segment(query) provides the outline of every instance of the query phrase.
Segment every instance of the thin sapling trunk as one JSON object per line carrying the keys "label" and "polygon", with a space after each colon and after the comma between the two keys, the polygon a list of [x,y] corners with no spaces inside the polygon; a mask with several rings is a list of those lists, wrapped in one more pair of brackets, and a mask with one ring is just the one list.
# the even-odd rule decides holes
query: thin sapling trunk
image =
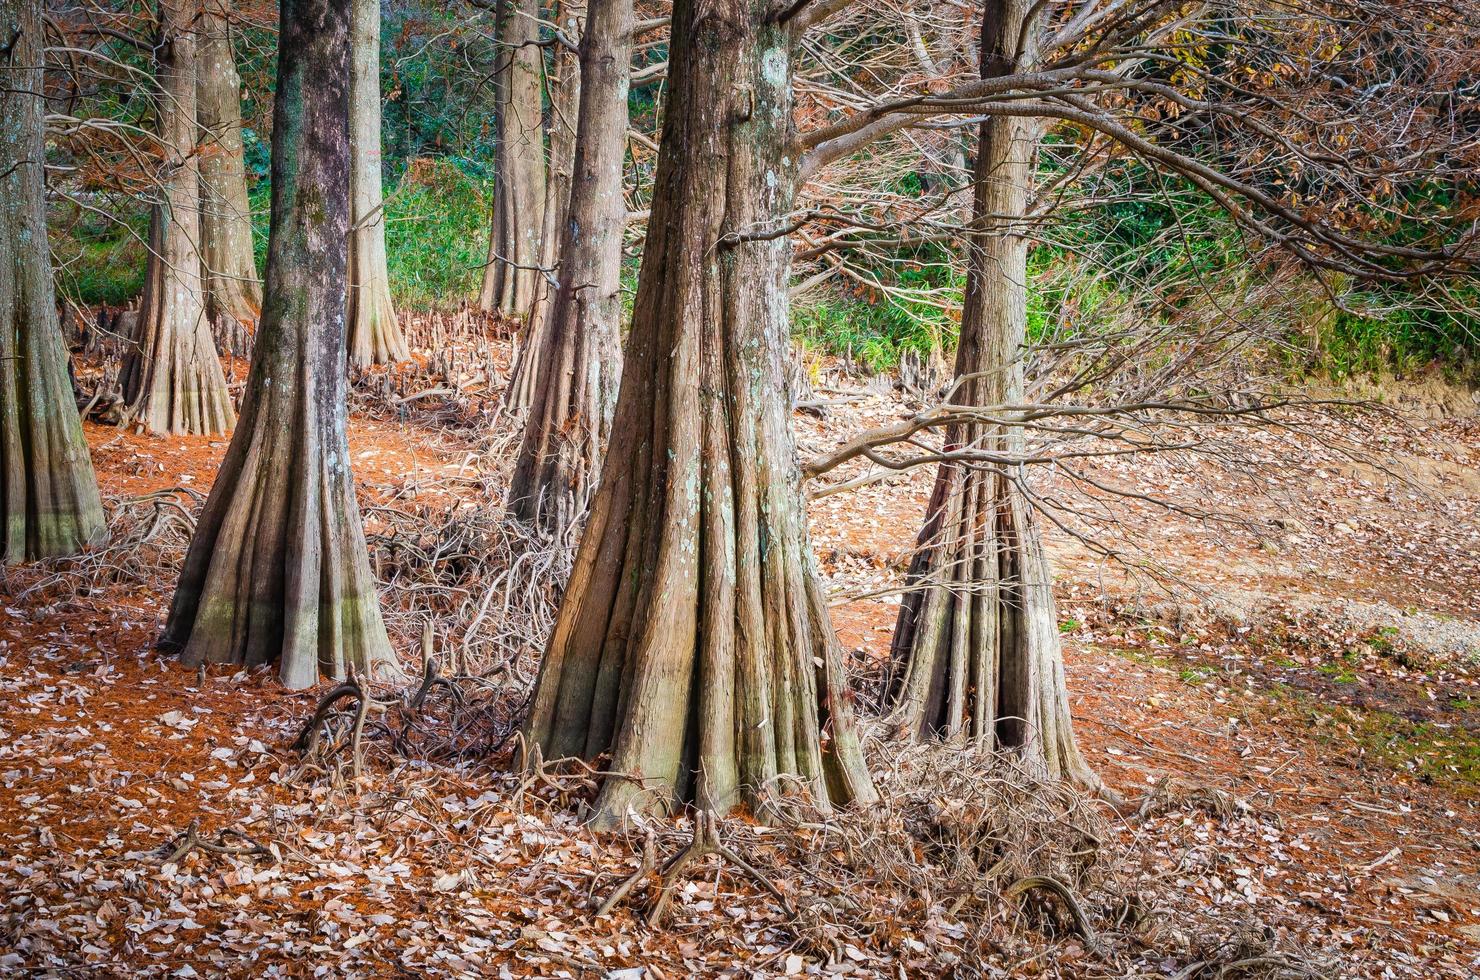
{"label": "thin sapling trunk", "polygon": [[350,96],[352,225],[349,250],[348,354],[350,363],[360,367],[407,360],[411,356],[391,299],[386,252],[381,163],[380,0],[354,0],[353,47]]}

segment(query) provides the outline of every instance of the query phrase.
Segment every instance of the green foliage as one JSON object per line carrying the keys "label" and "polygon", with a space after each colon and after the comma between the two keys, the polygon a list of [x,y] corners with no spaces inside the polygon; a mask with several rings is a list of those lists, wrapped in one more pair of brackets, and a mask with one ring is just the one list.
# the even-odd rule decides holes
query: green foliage
{"label": "green foliage", "polygon": [[412,162],[398,188],[388,189],[385,205],[388,270],[392,292],[397,302],[412,307],[453,306],[475,293],[480,283],[487,248],[490,183],[464,171],[462,162],[447,158],[426,158]]}
{"label": "green foliage", "polygon": [[1480,309],[1480,291],[1472,287],[1461,298],[1462,304],[1448,310],[1428,309],[1409,297],[1390,291],[1386,296],[1368,292],[1347,297],[1347,308],[1318,322],[1316,361],[1318,367],[1337,379],[1363,374],[1390,371],[1400,376],[1409,375],[1434,362],[1447,366],[1453,374],[1474,376],[1476,359],[1480,359],[1480,317],[1463,311],[1463,306]]}
{"label": "green foliage", "polygon": [[894,267],[879,273],[880,283],[888,287],[887,294],[879,290],[819,291],[793,306],[793,337],[803,346],[838,354],[848,354],[875,372],[895,368],[905,350],[928,358],[933,352],[953,350],[959,333],[959,312],[965,280],[950,267],[949,256],[937,246],[921,246]]}
{"label": "green foliage", "polygon": [[107,210],[122,216],[122,220],[65,202],[55,208],[50,223],[55,279],[59,293],[83,305],[124,305],[142,290],[147,256],[148,210],[134,201],[125,199]]}

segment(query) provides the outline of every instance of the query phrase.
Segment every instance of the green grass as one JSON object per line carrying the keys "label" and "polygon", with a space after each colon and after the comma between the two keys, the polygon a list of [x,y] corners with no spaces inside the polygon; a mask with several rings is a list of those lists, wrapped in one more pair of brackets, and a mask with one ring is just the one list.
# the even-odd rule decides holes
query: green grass
{"label": "green grass", "polygon": [[1215,668],[1200,665],[1188,667],[1181,670],[1179,676],[1182,681],[1190,685],[1200,685],[1216,673]]}
{"label": "green grass", "polygon": [[1323,663],[1317,667],[1318,672],[1338,683],[1355,683],[1357,679],[1355,671],[1348,665],[1340,663]]}
{"label": "green grass", "polygon": [[1323,704],[1311,696],[1277,684],[1266,692],[1281,713],[1289,712],[1304,720],[1318,742],[1336,747],[1350,745],[1361,757],[1384,767],[1410,774],[1426,782],[1467,794],[1480,791],[1480,734],[1459,725],[1447,728],[1431,722],[1410,720],[1389,712]]}

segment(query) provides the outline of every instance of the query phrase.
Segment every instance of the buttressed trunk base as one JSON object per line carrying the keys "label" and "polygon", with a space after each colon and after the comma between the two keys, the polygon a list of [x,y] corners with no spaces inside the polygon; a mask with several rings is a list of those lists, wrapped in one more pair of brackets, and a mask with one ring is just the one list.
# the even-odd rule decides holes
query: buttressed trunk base
{"label": "buttressed trunk base", "polygon": [[626,213],[622,195],[633,6],[631,0],[593,0],[581,44],[581,87],[568,213],[560,251],[559,287],[548,315],[531,325],[510,392],[526,388],[530,401],[510,492],[510,512],[555,538],[574,528],[584,515],[599,477],[601,455],[608,440],[620,369],[620,272]]}
{"label": "buttressed trunk base", "polygon": [[230,430],[235,414],[207,316],[202,278],[200,177],[196,117],[196,38],[198,5],[186,0],[162,0],[159,6],[160,28],[158,67],[160,137],[165,154],[158,200],[153,209],[149,237],[150,251],[135,337],[119,373],[123,398],[134,418],[148,431],[164,434],[212,434]]}
{"label": "buttressed trunk base", "polygon": [[9,563],[73,554],[107,534],[95,478],[67,371],[67,358],[57,314],[51,268],[44,197],[43,19],[40,0],[0,0],[0,23],[16,31],[0,60],[0,229],[0,562]]}
{"label": "buttressed trunk base", "polygon": [[272,217],[264,305],[240,420],[192,540],[160,646],[179,651],[187,665],[204,662],[255,665],[277,662],[282,682],[294,688],[312,685],[323,674],[340,678],[352,667],[366,674],[396,664],[381,617],[349,468],[344,337],[349,196],[348,88],[350,0],[285,0],[282,6],[272,152]]}
{"label": "buttressed trunk base", "polygon": [[[986,745],[1016,750],[1028,765],[1046,775],[1098,788],[1100,782],[1084,761],[1073,734],[1049,567],[1033,510],[1022,489],[1024,436],[1021,427],[972,424],[949,427],[945,440],[946,451],[970,446],[1004,461],[995,467],[947,462],[940,466],[908,577],[912,589],[902,602],[892,646],[888,697],[892,722],[914,737],[970,738]],[[974,184],[974,217],[966,239],[968,277],[956,366],[958,404],[1009,405],[1023,402],[1027,259],[1026,214],[1040,128],[1034,121],[1000,116],[981,123]],[[994,0],[987,4],[983,34],[983,73],[1011,70],[1028,0]]]}
{"label": "buttressed trunk base", "polygon": [[812,562],[784,391],[789,253],[785,239],[749,237],[789,212],[794,196],[790,67],[794,40],[782,26],[765,23],[764,10],[736,0],[679,0],[674,9],[671,87],[639,285],[608,460],[541,670],[524,734],[545,757],[608,757],[605,777],[591,819],[597,828],[618,825],[632,812],[659,811],[686,804],[723,814],[743,805],[764,820],[773,793],[801,793],[821,807],[873,800],[875,793],[862,756],[838,648]]}

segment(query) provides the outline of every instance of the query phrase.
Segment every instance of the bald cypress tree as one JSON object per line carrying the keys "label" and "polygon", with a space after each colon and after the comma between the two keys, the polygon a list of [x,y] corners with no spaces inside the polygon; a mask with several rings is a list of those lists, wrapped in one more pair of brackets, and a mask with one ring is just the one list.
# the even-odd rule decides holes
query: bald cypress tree
{"label": "bald cypress tree", "polygon": [[198,45],[197,116],[200,131],[201,243],[206,309],[219,337],[241,338],[255,325],[262,305],[262,292],[255,265],[251,214],[246,181],[241,111],[241,84],[232,45],[231,3],[227,0],[205,0]]}
{"label": "bald cypress tree", "polygon": [[838,647],[810,550],[783,375],[788,339],[789,246],[775,222],[794,202],[799,156],[792,145],[791,63],[801,27],[775,18],[762,0],[679,0],[674,4],[668,102],[635,308],[604,473],[538,679],[524,734],[546,756],[607,757],[605,776],[591,820],[596,827],[616,825],[630,813],[690,804],[723,813],[744,805],[764,818],[771,793],[802,792],[821,806],[873,799],[874,790],[861,753]]}
{"label": "bald cypress tree", "polygon": [[351,131],[351,176],[352,222],[349,259],[348,347],[350,363],[361,366],[408,360],[410,354],[390,293],[386,253],[381,161],[380,0],[355,0],[353,13],[350,123]]}
{"label": "bald cypress tree", "polygon": [[[1022,491],[1024,438],[1021,428],[974,422],[953,424],[944,435],[947,450],[969,447],[1007,461],[996,467],[951,461],[940,464],[908,577],[913,588],[902,601],[893,640],[889,695],[892,721],[913,737],[967,738],[990,746],[1015,749],[1038,771],[1092,785],[1099,782],[1083,760],[1073,734],[1049,567],[1032,507]],[[1042,123],[1034,118],[999,116],[980,123],[974,178],[973,219],[965,239],[968,273],[952,400],[965,405],[1011,405],[1023,402],[1027,301],[1027,210]],[[981,65],[983,79],[1008,75],[1029,58],[1020,49],[1030,0],[988,0],[984,12]]]}
{"label": "bald cypress tree", "polygon": [[622,188],[628,118],[627,103],[634,15],[631,0],[590,0],[580,46],[580,86],[568,216],[562,227],[557,292],[545,315],[529,325],[509,392],[525,389],[528,412],[509,495],[511,512],[556,537],[580,521],[598,482],[601,459],[608,437],[620,369],[620,274],[626,211]]}
{"label": "bald cypress tree", "polygon": [[196,79],[198,72],[197,44],[203,23],[201,0],[159,0],[158,9],[159,32],[156,45],[156,105],[159,141],[162,152],[158,198],[152,209],[146,277],[133,344],[121,366],[120,383],[130,412],[146,430],[159,433],[218,433],[230,429],[236,419],[207,315],[201,246],[201,191]]}
{"label": "bald cypress tree", "polygon": [[44,196],[43,26],[40,0],[0,0],[0,205],[0,521],[0,559],[7,563],[73,553],[102,536],[105,530],[96,481],[71,388],[54,294]]}
{"label": "bald cypress tree", "polygon": [[496,30],[500,48],[493,79],[496,108],[496,184],[488,255],[478,301],[480,309],[528,317],[545,286],[539,268],[545,251],[542,245],[546,199],[546,167],[543,118],[543,56],[539,41],[540,7],[538,0],[499,0],[496,4]]}
{"label": "bald cypress tree", "polygon": [[278,664],[280,677],[290,688],[312,685],[322,673],[339,678],[352,666],[366,673],[394,661],[380,613],[350,471],[347,427],[345,343],[347,240],[350,222],[349,79],[351,0],[286,0],[282,5],[272,147],[271,221],[264,304],[240,419],[190,545],[161,645],[181,652],[185,663]]}

